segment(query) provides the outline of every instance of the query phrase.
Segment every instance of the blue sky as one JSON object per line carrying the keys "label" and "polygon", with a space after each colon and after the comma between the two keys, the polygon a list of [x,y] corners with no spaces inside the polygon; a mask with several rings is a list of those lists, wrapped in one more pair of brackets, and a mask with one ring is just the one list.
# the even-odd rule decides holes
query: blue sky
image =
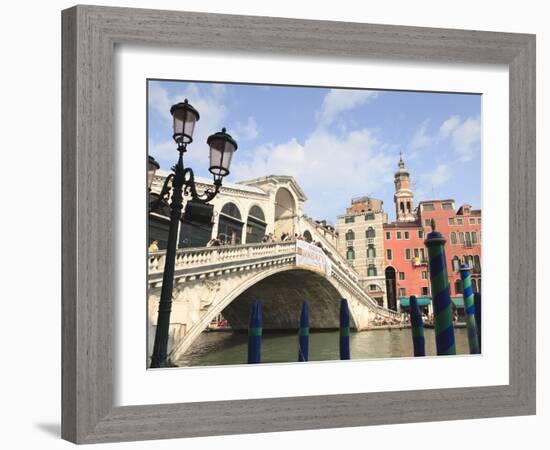
{"label": "blue sky", "polygon": [[335,224],[337,215],[343,213],[353,196],[368,195],[382,199],[391,221],[395,217],[393,201],[393,175],[396,170],[400,152],[411,173],[416,205],[421,200],[436,198],[455,198],[457,207],[466,202],[477,208],[481,207],[481,180],[480,123],[481,97],[477,95],[273,86],[225,84],[171,81],[148,81],[149,151],[166,171],[177,159],[176,146],[171,137],[172,133],[170,106],[186,98],[199,112],[201,117],[195,128],[194,141],[189,147],[185,161],[199,175],[209,178],[207,136],[225,127],[239,144],[227,180],[233,182],[271,174],[294,176],[308,197],[305,207],[306,214]]}

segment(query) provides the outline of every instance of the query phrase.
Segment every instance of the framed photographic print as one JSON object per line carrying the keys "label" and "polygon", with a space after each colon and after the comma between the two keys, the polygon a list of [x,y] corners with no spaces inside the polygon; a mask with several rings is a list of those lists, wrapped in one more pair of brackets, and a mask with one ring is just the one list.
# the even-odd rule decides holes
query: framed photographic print
{"label": "framed photographic print", "polygon": [[80,443],[217,435],[528,414],[535,413],[535,39],[532,35],[85,6],[63,10],[63,438]]}

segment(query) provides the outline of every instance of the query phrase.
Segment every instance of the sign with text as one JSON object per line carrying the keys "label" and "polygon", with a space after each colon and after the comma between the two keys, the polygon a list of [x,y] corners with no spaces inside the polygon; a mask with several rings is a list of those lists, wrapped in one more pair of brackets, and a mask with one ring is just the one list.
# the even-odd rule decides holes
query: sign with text
{"label": "sign with text", "polygon": [[331,272],[331,265],[330,261],[324,252],[323,249],[315,245],[302,240],[296,240],[296,266],[306,269],[311,270],[325,274],[326,276],[330,276]]}

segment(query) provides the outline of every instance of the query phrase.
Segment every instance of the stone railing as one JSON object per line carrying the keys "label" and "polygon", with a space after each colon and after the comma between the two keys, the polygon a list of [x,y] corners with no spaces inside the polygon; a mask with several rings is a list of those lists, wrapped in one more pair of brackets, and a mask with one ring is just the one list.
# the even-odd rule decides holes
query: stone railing
{"label": "stone railing", "polygon": [[[280,255],[295,252],[295,241],[287,241],[285,242],[262,243],[238,245],[234,245],[190,248],[178,249],[176,253],[175,270],[218,264],[223,264]],[[165,251],[149,252],[149,274],[157,274],[163,271],[165,260]]]}

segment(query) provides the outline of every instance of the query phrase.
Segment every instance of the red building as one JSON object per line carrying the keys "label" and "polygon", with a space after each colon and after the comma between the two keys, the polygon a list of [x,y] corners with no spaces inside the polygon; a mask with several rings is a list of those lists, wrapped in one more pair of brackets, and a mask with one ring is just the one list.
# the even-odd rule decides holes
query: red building
{"label": "red building", "polygon": [[481,291],[481,211],[472,209],[470,205],[462,205],[457,210],[453,199],[420,201],[418,207],[414,207],[414,196],[410,186],[410,175],[403,162],[400,158],[399,167],[394,180],[396,192],[394,198],[396,209],[396,222],[384,224],[384,244],[386,291],[388,306],[393,309],[407,309],[409,295],[416,295],[420,305],[428,307],[431,301],[431,297],[427,257],[427,250],[424,244],[425,237],[431,230],[431,223],[433,218],[437,230],[444,236],[447,241],[445,248],[449,281],[453,300],[458,308],[462,307],[462,289],[459,268],[461,263],[465,263],[472,267],[472,284],[475,293]]}

